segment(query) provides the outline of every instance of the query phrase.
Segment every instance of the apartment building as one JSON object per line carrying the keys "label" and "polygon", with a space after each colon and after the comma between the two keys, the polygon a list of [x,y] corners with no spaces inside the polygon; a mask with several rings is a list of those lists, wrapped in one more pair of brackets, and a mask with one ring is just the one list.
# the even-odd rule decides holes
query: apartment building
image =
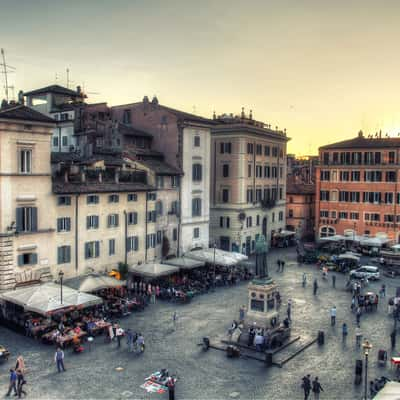
{"label": "apartment building", "polygon": [[381,134],[365,137],[361,130],[356,138],[324,146],[319,149],[320,163],[317,169],[316,196],[316,219],[317,233],[319,237],[331,236],[335,234],[356,235],[371,235],[384,234],[399,242],[400,206],[399,174],[400,156],[400,138],[382,137]]}
{"label": "apartment building", "polygon": [[211,147],[211,180],[210,184],[211,204],[211,218],[210,227],[212,240],[222,249],[250,254],[254,252],[256,239],[262,234],[266,239],[267,243],[271,243],[274,233],[286,227],[285,210],[286,186],[286,146],[288,139],[285,132],[253,119],[252,114],[246,117],[243,109],[240,116],[222,115],[214,118],[217,125],[212,128]]}
{"label": "apartment building", "polygon": [[146,131],[152,135],[151,150],[162,153],[166,163],[182,172],[179,189],[179,204],[180,226],[178,234],[178,250],[180,254],[198,247],[207,248],[209,244],[210,176],[210,128],[217,123],[212,120],[184,112],[160,104],[155,96],[150,102],[146,95],[141,102],[112,107],[111,111],[112,119],[137,129]]}

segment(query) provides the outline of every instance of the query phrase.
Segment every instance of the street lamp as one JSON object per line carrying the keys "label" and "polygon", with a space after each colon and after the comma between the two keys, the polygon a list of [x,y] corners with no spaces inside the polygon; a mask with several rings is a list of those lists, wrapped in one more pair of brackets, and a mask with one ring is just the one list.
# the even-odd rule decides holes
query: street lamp
{"label": "street lamp", "polygon": [[215,290],[216,268],[216,250],[217,246],[215,241],[213,244],[213,289]]}
{"label": "street lamp", "polygon": [[60,270],[58,275],[60,280],[60,301],[62,305],[63,302],[63,280],[64,272],[61,270]]}
{"label": "street lamp", "polygon": [[372,347],[372,345],[367,341],[369,340],[365,340],[362,346],[364,350],[365,360],[365,375],[364,380],[365,378],[364,387],[364,400],[367,400],[368,378],[368,359],[369,351]]}

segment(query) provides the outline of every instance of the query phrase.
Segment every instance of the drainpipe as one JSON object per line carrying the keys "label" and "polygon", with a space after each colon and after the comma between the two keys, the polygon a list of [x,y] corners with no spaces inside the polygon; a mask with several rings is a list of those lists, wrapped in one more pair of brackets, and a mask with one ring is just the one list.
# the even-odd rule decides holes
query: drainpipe
{"label": "drainpipe", "polygon": [[145,261],[147,264],[148,241],[147,241],[148,223],[148,193],[150,192],[146,192],[146,196],[145,211]]}
{"label": "drainpipe", "polygon": [[[125,223],[124,227],[125,245],[125,251],[124,262],[126,266],[127,264],[127,256],[128,252],[127,245],[127,213],[125,209],[124,211],[124,223]],[[146,216],[147,218],[147,215]]]}
{"label": "drainpipe", "polygon": [[179,206],[177,211],[178,213],[178,221],[177,240],[177,257],[180,257],[180,250],[181,236],[180,231],[181,233],[181,218],[182,212],[181,207],[182,187],[181,176],[179,176],[179,187],[178,198]]}
{"label": "drainpipe", "polygon": [[217,144],[215,140],[214,145],[214,166],[213,183],[213,205],[217,204],[216,203],[216,179],[217,161],[217,154],[216,156],[217,148]]}
{"label": "drainpipe", "polygon": [[256,178],[256,142],[253,142],[253,204],[257,203],[256,202],[256,186],[255,182]]}
{"label": "drainpipe", "polygon": [[79,217],[78,209],[79,199],[79,195],[78,193],[75,197],[75,269],[77,274],[78,272],[78,267],[79,269],[78,260],[79,260],[78,255],[78,241],[79,243],[78,236],[78,215]]}

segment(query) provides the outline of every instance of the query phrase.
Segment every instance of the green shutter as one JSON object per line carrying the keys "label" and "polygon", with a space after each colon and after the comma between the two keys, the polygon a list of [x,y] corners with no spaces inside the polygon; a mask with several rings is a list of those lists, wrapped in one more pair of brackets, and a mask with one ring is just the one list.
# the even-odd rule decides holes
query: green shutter
{"label": "green shutter", "polygon": [[57,263],[60,264],[62,263],[62,249],[63,248],[59,247],[57,249]]}
{"label": "green shutter", "polygon": [[31,210],[31,230],[32,232],[36,232],[38,230],[37,213],[37,207],[32,207]]}
{"label": "green shutter", "polygon": [[37,254],[38,253],[31,253],[30,260],[30,264],[34,264],[33,265],[37,264],[38,259]]}
{"label": "green shutter", "polygon": [[16,208],[16,230],[17,232],[21,232],[22,230],[23,212],[23,208],[19,207],[20,208]]}
{"label": "green shutter", "polygon": [[17,259],[18,261],[18,266],[22,266],[24,265],[23,260],[23,255],[18,255]]}
{"label": "green shutter", "polygon": [[95,243],[95,256],[96,258],[99,257],[100,249],[100,243],[101,242],[97,241]]}

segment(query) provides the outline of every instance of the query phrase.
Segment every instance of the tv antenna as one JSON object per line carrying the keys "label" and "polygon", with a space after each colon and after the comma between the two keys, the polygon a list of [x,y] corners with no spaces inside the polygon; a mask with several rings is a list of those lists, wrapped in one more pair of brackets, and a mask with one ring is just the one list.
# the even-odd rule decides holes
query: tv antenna
{"label": "tv antenna", "polygon": [[66,70],[67,81],[66,84],[67,84],[67,88],[69,88],[70,84],[71,84],[74,82],[70,80],[70,71],[68,67]]}
{"label": "tv antenna", "polygon": [[4,68],[1,72],[4,74],[5,86],[4,86],[7,103],[9,100],[9,89],[14,89],[14,87],[9,86],[8,83],[8,74],[11,73],[15,72],[16,68],[6,64],[5,53],[4,49],[2,47],[1,49],[2,63],[0,63],[0,67]]}

